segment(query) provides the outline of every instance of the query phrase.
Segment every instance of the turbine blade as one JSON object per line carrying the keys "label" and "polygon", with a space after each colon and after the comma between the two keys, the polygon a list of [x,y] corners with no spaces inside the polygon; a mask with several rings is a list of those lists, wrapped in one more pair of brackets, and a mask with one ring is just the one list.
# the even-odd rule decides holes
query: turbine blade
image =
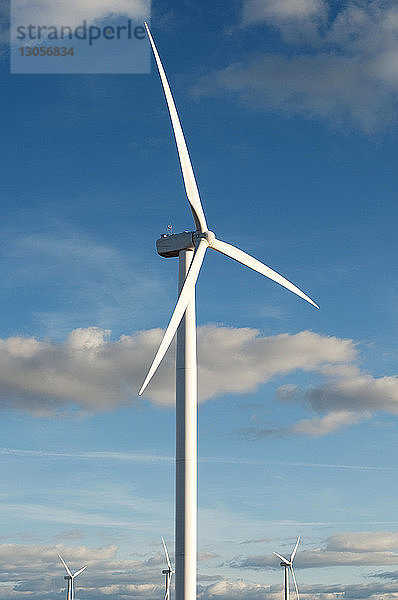
{"label": "turbine blade", "polygon": [[168,107],[178,151],[181,168],[186,192],[191,208],[197,230],[203,233],[208,229],[194,174],[187,147],[183,132],[167,78],[162,63],[152,36],[147,23],[144,23],[153,52],[161,80]]}
{"label": "turbine blade", "polygon": [[144,382],[138,394],[142,395],[157,369],[172,341],[188,305],[191,295],[195,288],[195,286],[208,244],[207,240],[202,238],[197,248],[192,262],[173,313],[160,345]]}
{"label": "turbine blade", "polygon": [[290,562],[285,558],[281,555],[275,552],[272,553],[277,556],[279,558],[285,563],[287,564],[285,565],[290,565]]}
{"label": "turbine blade", "polygon": [[75,573],[74,572],[73,578],[77,577],[80,574],[87,568],[87,565],[85,566],[81,569],[79,570]]}
{"label": "turbine blade", "polygon": [[213,249],[232,258],[246,266],[254,270],[267,277],[291,291],[317,308],[319,307],[316,303],[293,284],[276,272],[267,266],[243,251],[223,241],[217,239],[210,245]]}
{"label": "turbine blade", "polygon": [[297,598],[297,600],[299,600],[299,593],[297,583],[292,566],[290,566],[290,569],[292,577],[295,587]]}
{"label": "turbine blade", "polygon": [[71,577],[72,577],[72,574],[64,560],[60,554],[58,554],[58,556],[62,562],[68,575]]}
{"label": "turbine blade", "polygon": [[292,564],[295,557],[300,540],[300,536],[299,535],[293,551],[291,555],[290,561]]}
{"label": "turbine blade", "polygon": [[172,569],[168,552],[167,547],[165,541],[163,537],[161,537],[162,542],[164,549],[165,554],[168,567],[171,573],[172,573]]}

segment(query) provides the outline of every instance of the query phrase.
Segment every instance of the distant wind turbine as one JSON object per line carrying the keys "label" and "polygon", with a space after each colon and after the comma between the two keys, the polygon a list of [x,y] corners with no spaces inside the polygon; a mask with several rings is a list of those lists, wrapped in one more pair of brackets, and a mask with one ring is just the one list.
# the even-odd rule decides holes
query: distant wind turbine
{"label": "distant wind turbine", "polygon": [[317,304],[288,280],[245,252],[217,238],[208,228],[183,132],[165,72],[152,36],[147,24],[146,29],[154,55],[165,95],[176,141],[185,189],[193,216],[196,230],[177,234],[164,234],[157,242],[157,251],[163,258],[179,257],[179,297],[170,321],[155,357],[139,393],[142,395],[161,362],[177,331],[176,384],[176,471],[175,590],[176,600],[196,600],[197,536],[197,375],[196,340],[195,286],[206,251],[209,248],[227,256],[278,283],[318,308]]}
{"label": "distant wind turbine", "polygon": [[87,565],[82,568],[73,574],[72,573],[69,568],[60,554],[58,554],[59,557],[61,561],[64,566],[67,573],[67,574],[68,575],[63,578],[68,581],[67,592],[67,600],[74,600],[74,594],[75,588],[74,583],[74,579],[80,574],[87,568]]}
{"label": "distant wind turbine", "polygon": [[296,554],[300,539],[299,535],[292,553],[289,560],[285,558],[281,555],[275,552],[273,554],[277,556],[281,561],[280,566],[284,568],[284,600],[289,600],[289,571],[290,571],[294,584],[297,596],[297,600],[299,600],[299,593],[297,584],[293,568],[293,562]]}
{"label": "distant wind turbine", "polygon": [[167,565],[167,569],[163,569],[162,572],[165,576],[165,593],[164,600],[169,600],[170,598],[170,588],[172,577],[175,571],[172,568],[170,560],[169,555],[165,541],[163,537],[161,537],[162,542],[164,549]]}

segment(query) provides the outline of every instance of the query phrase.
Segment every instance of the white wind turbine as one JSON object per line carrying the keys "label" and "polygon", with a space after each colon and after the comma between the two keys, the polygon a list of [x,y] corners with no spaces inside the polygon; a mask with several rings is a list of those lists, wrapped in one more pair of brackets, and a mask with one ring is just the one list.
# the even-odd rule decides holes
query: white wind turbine
{"label": "white wind turbine", "polygon": [[296,294],[318,308],[317,304],[290,282],[270,268],[241,250],[223,241],[217,239],[214,233],[208,229],[186,143],[169,85],[158,53],[148,25],[144,23],[152,47],[163,87],[174,132],[186,193],[193,216],[196,230],[179,234],[163,235],[157,242],[157,252],[164,257],[179,257],[179,297],[172,316],[151,367],[139,392],[141,396],[157,369],[177,331],[176,382],[176,513],[175,536],[175,590],[176,600],[196,600],[197,530],[197,380],[195,286],[206,250],[210,248],[235,260],[269,278]]}
{"label": "white wind turbine", "polygon": [[68,581],[67,594],[67,600],[74,600],[74,594],[75,588],[74,583],[74,579],[80,574],[87,568],[87,565],[82,568],[73,574],[72,573],[69,568],[60,554],[58,554],[59,557],[61,561],[64,566],[67,573],[67,574],[68,575],[63,578]]}
{"label": "white wind turbine", "polygon": [[273,554],[277,556],[281,561],[280,566],[284,568],[284,600],[289,600],[289,571],[290,571],[294,584],[297,596],[297,600],[299,600],[299,595],[298,588],[293,568],[293,562],[296,554],[300,539],[299,535],[292,553],[289,560],[285,558],[281,555],[275,552]]}
{"label": "white wind turbine", "polygon": [[169,600],[170,598],[170,588],[172,577],[175,572],[172,567],[171,564],[170,560],[169,555],[165,541],[163,537],[161,537],[162,542],[164,549],[167,565],[167,569],[163,569],[162,572],[165,576],[165,593],[164,600]]}

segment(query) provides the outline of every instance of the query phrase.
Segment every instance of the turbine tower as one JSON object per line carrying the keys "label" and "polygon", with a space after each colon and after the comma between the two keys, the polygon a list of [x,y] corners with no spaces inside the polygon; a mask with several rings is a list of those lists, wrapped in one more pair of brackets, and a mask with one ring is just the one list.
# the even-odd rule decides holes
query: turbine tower
{"label": "turbine tower", "polygon": [[169,600],[170,598],[170,588],[172,577],[175,571],[172,568],[167,548],[166,544],[163,537],[161,537],[162,542],[164,549],[167,565],[167,569],[163,569],[161,573],[165,575],[165,593],[164,600]]}
{"label": "turbine tower", "polygon": [[289,600],[289,571],[290,571],[294,584],[297,596],[297,600],[299,600],[299,595],[298,588],[293,568],[293,562],[296,554],[300,539],[299,535],[292,553],[289,560],[285,558],[281,555],[275,552],[274,553],[281,561],[280,566],[284,568],[284,600]]}
{"label": "turbine tower", "polygon": [[74,600],[74,594],[75,588],[74,583],[74,579],[80,574],[87,568],[87,565],[73,574],[72,573],[69,568],[60,554],[58,554],[59,557],[66,570],[67,574],[64,578],[64,579],[68,581],[67,592],[67,596],[66,600]]}
{"label": "turbine tower", "polygon": [[175,535],[175,592],[176,600],[196,600],[197,530],[197,380],[195,286],[206,251],[209,248],[227,256],[280,284],[318,308],[314,301],[286,279],[261,262],[239,249],[217,238],[208,228],[187,147],[168,81],[152,36],[147,24],[146,29],[154,55],[165,95],[175,137],[186,193],[194,219],[195,231],[166,235],[157,240],[157,252],[165,258],[179,257],[179,297],[170,321],[155,357],[139,393],[141,396],[157,369],[177,331],[176,382],[176,512]]}

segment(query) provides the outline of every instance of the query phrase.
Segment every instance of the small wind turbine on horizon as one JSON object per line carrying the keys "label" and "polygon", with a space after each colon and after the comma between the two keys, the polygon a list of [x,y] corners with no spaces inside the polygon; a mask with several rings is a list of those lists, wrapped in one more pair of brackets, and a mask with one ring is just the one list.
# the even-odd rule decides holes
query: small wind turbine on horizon
{"label": "small wind turbine on horizon", "polygon": [[163,537],[161,537],[162,542],[165,554],[167,565],[167,569],[163,569],[161,573],[165,575],[165,591],[164,600],[170,600],[170,589],[172,577],[175,572],[172,567],[171,564],[169,555],[165,541]]}
{"label": "small wind turbine on horizon", "polygon": [[74,594],[75,588],[74,583],[74,579],[84,571],[87,567],[87,565],[82,568],[73,574],[72,573],[64,560],[60,554],[58,554],[59,557],[61,561],[64,566],[68,576],[64,576],[64,579],[68,581],[67,592],[67,600],[74,600]]}
{"label": "small wind turbine on horizon", "polygon": [[195,231],[163,235],[156,242],[158,254],[166,258],[179,257],[179,297],[166,331],[147,375],[139,392],[142,395],[152,378],[177,332],[176,379],[176,492],[175,555],[175,592],[176,600],[196,600],[197,538],[197,363],[196,338],[195,286],[206,251],[209,248],[229,257],[274,281],[296,294],[317,308],[317,304],[288,280],[267,266],[243,251],[217,238],[208,228],[183,132],[165,72],[148,25],[144,23],[157,65],[167,103],[176,142],[186,193],[194,219]]}
{"label": "small wind turbine on horizon", "polygon": [[294,584],[297,596],[297,600],[299,600],[299,593],[297,584],[293,568],[293,562],[296,554],[300,539],[299,535],[292,553],[289,560],[285,558],[281,555],[275,552],[272,553],[277,556],[281,561],[280,566],[284,568],[284,600],[289,600],[289,571],[290,571]]}

